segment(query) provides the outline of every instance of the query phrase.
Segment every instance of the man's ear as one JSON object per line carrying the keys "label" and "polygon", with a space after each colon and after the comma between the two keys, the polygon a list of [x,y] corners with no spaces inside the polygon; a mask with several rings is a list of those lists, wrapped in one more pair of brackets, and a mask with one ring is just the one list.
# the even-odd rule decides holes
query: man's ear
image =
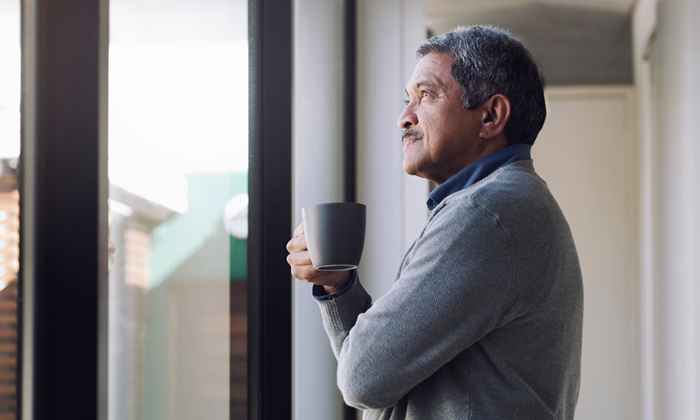
{"label": "man's ear", "polygon": [[492,96],[480,106],[482,111],[481,126],[479,136],[484,139],[488,139],[496,137],[504,133],[505,127],[510,118],[511,112],[511,107],[509,99],[505,95],[497,94]]}

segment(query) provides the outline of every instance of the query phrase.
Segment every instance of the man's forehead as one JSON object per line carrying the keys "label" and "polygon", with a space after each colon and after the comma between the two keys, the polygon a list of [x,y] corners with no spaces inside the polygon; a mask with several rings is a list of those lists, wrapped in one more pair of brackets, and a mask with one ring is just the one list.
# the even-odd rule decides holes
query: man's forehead
{"label": "man's forehead", "polygon": [[434,87],[445,88],[445,83],[437,78],[429,75],[425,75],[418,78],[413,79],[409,82],[408,89],[416,89],[422,87]]}
{"label": "man's forehead", "polygon": [[452,65],[452,58],[444,54],[430,53],[420,59],[416,65],[413,73],[407,87],[410,88],[416,88],[422,85],[430,85],[445,88],[452,77],[451,73]]}

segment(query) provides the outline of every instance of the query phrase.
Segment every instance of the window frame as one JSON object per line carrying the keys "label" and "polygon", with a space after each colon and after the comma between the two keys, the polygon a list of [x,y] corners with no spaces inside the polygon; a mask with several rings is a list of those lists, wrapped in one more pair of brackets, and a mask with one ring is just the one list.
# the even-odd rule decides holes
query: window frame
{"label": "window frame", "polygon": [[292,334],[292,285],[285,247],[292,230],[292,119],[292,0],[249,0],[250,70],[250,112],[249,202],[248,273],[250,284],[248,300],[248,415],[250,420],[267,420],[292,418],[292,357],[291,352]]}
{"label": "window frame", "polygon": [[[20,300],[18,308],[23,324],[18,335],[18,378],[18,410],[23,418],[39,420],[65,416],[90,419],[107,417],[107,243],[107,95],[109,0],[22,0],[22,141],[20,161]],[[284,247],[292,228],[291,140],[292,0],[248,0],[250,76],[249,194],[250,198],[248,252],[248,419],[257,420],[291,418],[292,395],[291,320],[292,286]]]}

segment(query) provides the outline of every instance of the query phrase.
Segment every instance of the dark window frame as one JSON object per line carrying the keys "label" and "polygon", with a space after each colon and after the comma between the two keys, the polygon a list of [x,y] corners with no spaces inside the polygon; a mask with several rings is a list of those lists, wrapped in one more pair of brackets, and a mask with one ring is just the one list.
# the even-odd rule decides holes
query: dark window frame
{"label": "dark window frame", "polygon": [[[106,378],[99,370],[105,338],[99,334],[104,318],[106,272],[107,225],[106,154],[103,141],[106,127],[107,0],[70,0],[59,2],[47,0],[24,0],[22,10],[22,81],[21,210],[20,242],[22,251],[20,273],[21,296],[18,310],[24,314],[20,343],[22,372],[22,400],[17,406],[30,409],[33,420],[55,418],[65,413],[74,418],[97,418],[101,392],[105,392]],[[24,387],[24,381],[31,381],[30,387]]]}
{"label": "dark window frame", "polygon": [[[357,173],[356,165],[357,153],[357,122],[356,118],[357,96],[357,79],[356,72],[357,52],[356,48],[357,36],[357,0],[345,0],[344,9],[344,66],[345,70],[344,87],[344,153],[345,157],[344,174],[344,197],[346,202],[355,202],[357,198],[357,189],[356,185]],[[356,420],[358,411],[344,403],[343,410],[343,420]]]}
{"label": "dark window frame", "polygon": [[[105,418],[107,387],[106,363],[107,253],[107,64],[109,0],[24,0],[22,22],[22,146],[21,165],[21,215],[20,313],[26,313],[23,335],[18,335],[21,356],[18,365],[31,367],[23,372],[23,384],[32,381],[17,407],[29,407],[35,420],[51,419],[66,416],[78,419]],[[249,286],[248,339],[248,418],[252,420],[274,420],[292,418],[291,284],[284,246],[291,231],[291,142],[292,0],[249,0],[250,85],[249,228],[248,251]]]}
{"label": "dark window frame", "polygon": [[292,87],[292,0],[249,0],[250,77],[250,123],[249,194],[250,198],[248,252],[249,299],[248,310],[249,329],[248,334],[248,416],[250,420],[270,420],[292,418],[292,375],[291,336],[292,285],[285,246],[292,229],[291,135]]}

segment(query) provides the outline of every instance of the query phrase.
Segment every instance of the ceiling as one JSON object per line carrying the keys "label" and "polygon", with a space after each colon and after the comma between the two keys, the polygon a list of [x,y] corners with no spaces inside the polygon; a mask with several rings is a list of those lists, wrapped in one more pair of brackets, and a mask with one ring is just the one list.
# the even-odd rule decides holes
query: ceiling
{"label": "ceiling", "polygon": [[457,14],[466,15],[474,13],[486,12],[530,5],[537,4],[565,7],[584,8],[626,14],[630,12],[636,0],[426,0],[426,14],[429,20],[432,18],[443,18],[446,16]]}
{"label": "ceiling", "polygon": [[524,42],[540,66],[549,85],[579,85],[624,84],[632,83],[630,13],[635,0],[430,0],[426,0],[426,23],[432,33],[439,34],[452,30],[456,27],[477,24],[490,24],[506,28]]}

